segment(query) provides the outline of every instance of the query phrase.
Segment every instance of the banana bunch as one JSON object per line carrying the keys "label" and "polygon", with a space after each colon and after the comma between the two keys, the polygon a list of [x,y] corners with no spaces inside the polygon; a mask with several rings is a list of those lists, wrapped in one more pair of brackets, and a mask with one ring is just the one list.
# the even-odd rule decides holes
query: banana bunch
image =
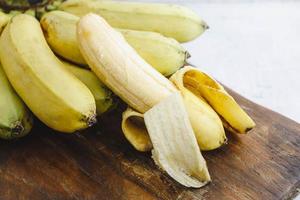
{"label": "banana bunch", "polygon": [[[239,106],[235,101],[224,89],[219,83],[198,69],[187,66],[179,70],[168,80],[141,58],[133,48],[129,45],[121,34],[116,34],[115,30],[102,18],[94,14],[89,14],[81,18],[77,26],[77,35],[80,51],[92,70],[104,84],[130,106],[123,114],[122,129],[126,138],[138,151],[148,151],[152,149],[153,158],[157,164],[176,180],[187,187],[199,187],[210,180],[208,173],[203,163],[197,168],[197,179],[193,175],[192,170],[187,163],[179,161],[182,156],[181,151],[195,157],[195,163],[200,157],[193,153],[197,150],[193,145],[190,149],[180,150],[179,146],[189,146],[193,139],[185,141],[178,141],[184,138],[183,133],[191,132],[201,150],[211,150],[219,147],[227,141],[223,126],[238,133],[245,133],[254,127],[255,123]],[[193,183],[187,177],[187,172],[189,177],[193,176],[197,181]],[[173,95],[180,92],[180,98]],[[172,101],[177,98],[177,102]]]}
{"label": "banana bunch", "polygon": [[69,12],[78,16],[83,16],[89,13],[94,13],[99,15],[105,19],[110,25],[116,28],[128,29],[144,31],[158,32],[167,37],[175,38],[178,42],[185,42],[193,40],[204,32],[208,27],[206,23],[196,14],[189,9],[181,6],[164,4],[143,3],[112,1],[75,0],[69,0],[62,3],[58,8],[64,11]]}
{"label": "banana bunch", "polygon": [[[138,53],[141,57],[161,73],[166,76],[168,76],[172,74],[185,64],[188,54],[186,50],[175,40],[171,38],[167,38],[158,33],[132,30],[116,29],[119,32],[124,36],[126,40]],[[53,11],[46,14],[42,17],[40,22],[44,32],[47,42],[55,53],[68,60],[83,66],[87,65],[79,50],[76,34],[76,25],[79,20],[79,17],[62,11]]]}
{"label": "banana bunch", "polygon": [[[254,122],[217,81],[199,69],[185,65],[189,53],[178,43],[192,40],[204,32],[207,26],[197,15],[186,8],[179,6],[160,4],[83,0],[68,0],[62,3],[58,0],[53,9],[43,9],[41,21],[35,20],[36,13],[29,9],[23,14],[18,11],[13,11],[8,15],[0,11],[0,62],[0,107],[2,114],[0,118],[0,138],[9,139],[16,138],[26,135],[32,127],[32,117],[28,107],[36,117],[52,129],[69,134],[89,127],[96,123],[96,115],[101,115],[116,106],[114,95],[118,96],[129,106],[122,114],[121,128],[126,138],[136,150],[143,152],[151,151],[154,162],[174,179],[184,186],[199,188],[211,181],[208,169],[201,152],[216,149],[227,143],[225,129],[238,134],[245,134],[255,126]],[[59,7],[60,11],[50,11]],[[86,14],[92,12],[96,14]]]}

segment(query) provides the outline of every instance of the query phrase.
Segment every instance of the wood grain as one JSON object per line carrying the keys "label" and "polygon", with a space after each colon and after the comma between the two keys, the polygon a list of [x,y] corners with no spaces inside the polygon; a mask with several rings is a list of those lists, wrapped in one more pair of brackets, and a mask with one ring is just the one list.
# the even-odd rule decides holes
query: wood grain
{"label": "wood grain", "polygon": [[230,92],[257,123],[257,127],[247,135],[235,135],[227,132],[229,143],[218,150],[203,153],[207,161],[213,182],[201,189],[188,189],[175,182],[166,174],[160,171],[154,164],[149,153],[141,153],[134,150],[124,138],[120,129],[120,111],[108,114],[100,119],[98,125],[81,133],[70,135],[54,132],[37,121],[31,135],[20,140],[8,142],[0,141],[0,199],[28,199],[32,200],[39,199],[114,199],[118,200],[137,199],[219,199],[288,199],[292,197],[300,186],[300,128],[299,124],[276,113],[253,103],[231,91]]}

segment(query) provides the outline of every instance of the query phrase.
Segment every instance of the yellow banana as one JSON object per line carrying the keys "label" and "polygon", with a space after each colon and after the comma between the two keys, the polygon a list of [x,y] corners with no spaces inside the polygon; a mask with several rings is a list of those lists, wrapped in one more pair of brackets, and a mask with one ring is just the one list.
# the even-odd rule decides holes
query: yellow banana
{"label": "yellow banana", "polygon": [[[79,45],[81,51],[85,59],[91,68],[104,84],[108,86],[113,92],[119,96],[131,107],[140,113],[144,113],[162,100],[178,90],[170,81],[155,70],[140,57],[121,35],[108,25],[104,19],[94,14],[89,14],[79,21],[77,30]],[[184,101],[187,106],[187,110],[199,145],[202,150],[210,150],[220,147],[226,140],[226,138],[222,124],[216,113],[202,100],[191,93],[186,92],[182,92]],[[134,144],[136,136],[133,134],[129,136],[127,134],[127,139],[132,138],[130,142]],[[209,141],[208,143],[200,142],[202,141]],[[126,132],[130,134],[131,130]]]}
{"label": "yellow banana", "polygon": [[0,11],[0,34],[1,34],[3,30],[9,21],[11,17],[8,15]]}
{"label": "yellow banana", "polygon": [[84,69],[70,63],[63,61],[62,61],[67,69],[69,71],[73,74],[82,82],[89,88],[95,98],[97,115],[99,115],[99,116],[105,112],[111,109],[115,106],[112,95],[113,95],[111,91],[100,81],[94,73],[87,69]]}
{"label": "yellow banana", "polygon": [[[167,38],[157,33],[151,32],[137,31],[121,29],[117,29],[124,36],[127,41],[137,52],[141,57],[161,73],[166,76],[168,76],[172,74],[184,65],[188,54],[186,51],[178,42],[171,38]],[[79,50],[76,34],[76,25],[79,20],[79,17],[62,11],[52,11],[43,16],[40,22],[43,29],[46,40],[54,52],[66,59],[75,63],[85,66],[86,64]]]}
{"label": "yellow banana", "polygon": [[184,101],[179,93],[175,93],[173,94],[156,105],[144,114],[145,122],[148,131],[153,144],[152,157],[157,165],[166,171],[170,176],[183,185],[187,187],[193,187],[198,188],[203,186],[211,180],[205,161],[201,154],[199,147],[190,123],[188,115],[185,109]]}
{"label": "yellow banana", "polygon": [[[250,118],[247,114],[225,90],[220,84],[208,75],[204,73],[198,69],[189,66],[183,68],[175,73],[170,79],[178,86],[183,87],[192,92],[196,95],[204,98],[213,109],[220,115],[223,120],[223,123],[226,128],[233,132],[240,133],[245,133],[252,129],[255,125],[254,121]],[[179,78],[183,81],[178,82]]]}
{"label": "yellow banana", "polygon": [[89,89],[72,74],[65,69],[63,65],[53,53],[47,44],[39,23],[34,17],[24,14],[14,16],[3,32],[0,38],[0,58],[4,69],[10,82],[16,91],[30,109],[40,120],[53,129],[63,132],[72,132],[89,127],[95,122],[95,112],[96,108],[93,96]]}
{"label": "yellow banana", "polygon": [[181,6],[164,4],[144,3],[123,2],[117,1],[102,1],[80,0],[68,0],[60,5],[59,9],[69,12],[78,16],[83,16],[89,13],[94,13],[99,15],[105,19],[112,27],[127,29],[158,32],[165,36],[173,38],[180,42],[186,42],[194,39],[203,33],[208,27],[205,22],[198,17],[199,16],[189,9]]}
{"label": "yellow banana", "polygon": [[5,73],[0,65],[0,108],[1,112],[0,119],[0,138],[5,139],[12,139],[21,137],[27,135],[30,131],[32,127],[32,117],[29,111],[26,107],[22,101],[15,92],[7,79]]}

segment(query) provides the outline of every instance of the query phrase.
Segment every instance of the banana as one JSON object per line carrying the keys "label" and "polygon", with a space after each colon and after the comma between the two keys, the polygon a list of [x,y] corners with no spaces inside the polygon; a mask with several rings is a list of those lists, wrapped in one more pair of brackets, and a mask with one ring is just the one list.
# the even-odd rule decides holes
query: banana
{"label": "banana", "polygon": [[167,172],[174,179],[181,184],[187,187],[193,187],[198,188],[203,186],[211,180],[204,158],[202,156],[199,148],[187,113],[185,109],[184,101],[179,93],[174,93],[156,105],[144,114],[145,122],[148,131],[153,144],[152,157],[157,165]]}
{"label": "banana", "polygon": [[[167,38],[157,33],[151,32],[137,31],[121,29],[116,29],[124,36],[126,40],[137,52],[147,62],[165,76],[168,76],[172,74],[185,64],[188,54],[186,50],[175,40],[171,38]],[[64,58],[79,65],[86,66],[86,63],[79,50],[76,34],[76,25],[79,20],[79,17],[62,11],[52,11],[43,16],[40,22],[43,29],[46,40],[54,52]]]}
{"label": "banana", "polygon": [[73,74],[82,82],[89,88],[95,98],[97,115],[99,116],[109,110],[116,106],[115,102],[113,100],[113,95],[111,91],[100,81],[94,73],[89,70],[81,68],[68,62],[62,61],[68,71],[69,71]]}
{"label": "banana", "polygon": [[[121,35],[108,25],[104,19],[94,14],[89,14],[81,19],[78,24],[77,31],[80,51],[91,68],[101,81],[113,91],[117,95],[121,98],[131,107],[138,112],[144,113],[164,99],[178,90],[170,81],[159,73],[143,60],[125,40]],[[226,138],[222,124],[216,113],[199,98],[190,93],[182,93],[196,137],[202,150],[210,150],[220,147],[226,140]],[[133,138],[131,142],[134,145],[135,134],[131,136],[127,135],[127,139]],[[203,141],[210,141],[207,143],[200,142]],[[130,129],[127,133],[131,133]]]}
{"label": "banana", "polygon": [[247,114],[237,103],[232,96],[230,96],[220,84],[208,75],[198,69],[188,66],[181,69],[174,74],[170,79],[176,85],[182,88],[185,88],[195,94],[196,96],[204,98],[213,109],[220,115],[223,120],[224,127],[233,132],[238,133],[246,133],[254,127],[255,127],[255,123]]}
{"label": "banana", "polygon": [[1,112],[0,119],[0,138],[5,139],[12,139],[22,137],[28,134],[32,127],[32,117],[29,111],[26,107],[22,101],[15,92],[7,79],[1,65],[0,67],[0,108]]}
{"label": "banana", "polygon": [[80,0],[68,0],[60,5],[59,9],[79,16],[83,16],[89,13],[94,13],[99,15],[105,19],[112,26],[118,28],[129,29],[143,31],[149,31],[161,33],[165,36],[173,38],[180,42],[185,42],[193,40],[204,32],[208,27],[206,23],[198,17],[199,16],[189,9],[181,6],[164,4],[144,3],[123,2],[115,1],[102,1]]}
{"label": "banana", "polygon": [[0,34],[1,34],[3,30],[9,21],[11,17],[8,15],[0,11]]}
{"label": "banana", "polygon": [[16,91],[25,103],[38,118],[48,126],[58,131],[70,133],[90,126],[96,122],[95,115],[96,108],[94,98],[89,89],[72,74],[65,69],[63,65],[53,53],[47,44],[39,23],[34,17],[25,14],[21,14],[14,17],[6,27],[3,32],[0,38],[0,58],[5,72],[10,82]]}

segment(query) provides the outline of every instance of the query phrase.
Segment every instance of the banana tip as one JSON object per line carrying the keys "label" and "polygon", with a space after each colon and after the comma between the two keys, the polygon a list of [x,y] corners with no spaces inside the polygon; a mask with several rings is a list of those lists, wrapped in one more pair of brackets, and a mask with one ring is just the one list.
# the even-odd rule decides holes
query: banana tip
{"label": "banana tip", "polygon": [[24,127],[21,122],[18,121],[12,129],[12,134],[16,136],[20,135],[24,130]]}
{"label": "banana tip", "polygon": [[97,121],[96,116],[96,114],[95,114],[91,115],[91,116],[87,118],[87,123],[88,127],[90,127],[94,125],[94,123],[95,125]]}

